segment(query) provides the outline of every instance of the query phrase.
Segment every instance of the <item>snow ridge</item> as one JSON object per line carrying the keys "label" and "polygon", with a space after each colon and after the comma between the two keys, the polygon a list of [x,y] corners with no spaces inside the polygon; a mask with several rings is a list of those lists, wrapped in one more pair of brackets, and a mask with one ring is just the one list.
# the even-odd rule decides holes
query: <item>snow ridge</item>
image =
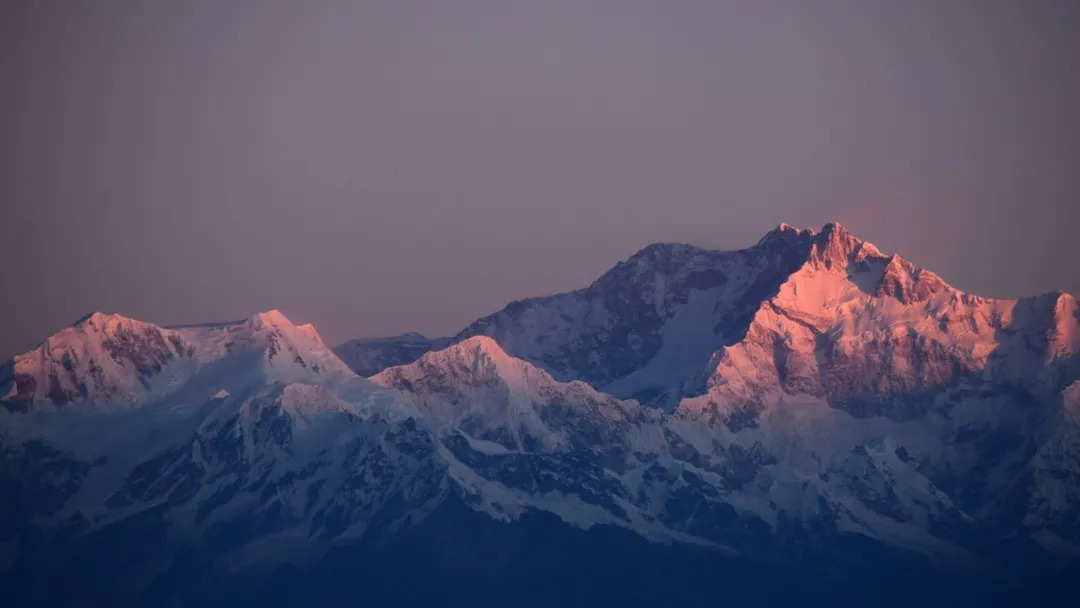
{"label": "snow ridge", "polygon": [[230,568],[262,560],[315,559],[334,546],[389,536],[451,503],[506,523],[543,511],[574,527],[618,526],[652,541],[706,546],[776,561],[826,561],[848,553],[853,534],[878,546],[977,568],[1019,569],[1080,553],[1080,307],[1073,295],[1056,293],[1015,300],[995,300],[964,293],[897,255],[887,255],[834,222],[817,231],[781,225],[747,249],[721,253],[673,243],[648,246],[580,291],[517,302],[472,324],[452,339],[430,340],[417,334],[349,342],[332,352],[312,325],[296,325],[275,309],[233,323],[167,327],[95,312],[0,368],[0,486],[26,488],[10,497],[13,529],[41,529],[44,543],[89,537],[159,510],[162,538],[215,539],[214,558]]}
{"label": "snow ridge", "polygon": [[113,314],[93,313],[44,341],[38,348],[14,358],[8,367],[9,379],[0,378],[0,387],[5,401],[23,406],[44,405],[62,406],[82,404],[135,405],[157,401],[185,388],[207,369],[222,373],[228,368],[235,379],[247,378],[252,385],[268,381],[302,381],[321,376],[343,379],[356,376],[325,345],[313,325],[295,326],[281,311],[271,310],[235,323],[167,328]]}

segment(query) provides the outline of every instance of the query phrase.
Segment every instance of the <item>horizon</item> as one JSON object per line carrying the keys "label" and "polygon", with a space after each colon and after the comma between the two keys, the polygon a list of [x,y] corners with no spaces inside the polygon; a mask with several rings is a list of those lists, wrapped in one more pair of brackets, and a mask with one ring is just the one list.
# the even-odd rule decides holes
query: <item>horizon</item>
{"label": "horizon", "polygon": [[0,594],[19,608],[68,605],[274,607],[322,605],[637,606],[1071,606],[1080,598],[1080,77],[1080,2],[713,0],[404,0],[7,2],[0,7],[0,82],[8,83],[0,116],[0,291]]}
{"label": "horizon", "polygon": [[718,250],[746,247],[779,221],[816,226],[830,219],[940,275],[962,290],[1000,299],[1057,291],[1080,292],[1073,233],[1080,220],[1078,159],[1080,90],[1072,60],[1080,50],[1080,7],[1071,3],[1032,6],[921,2],[852,7],[844,3],[629,3],[604,0],[586,7],[568,0],[535,4],[465,0],[451,4],[326,1],[315,7],[196,1],[117,11],[104,4],[21,3],[0,8],[3,81],[14,83],[1,127],[0,197],[9,213],[0,227],[2,317],[0,353],[22,352],[88,310],[114,310],[167,325],[240,317],[273,306],[318,323],[328,340],[405,333],[446,334],[512,300],[577,289],[650,242],[680,242]]}
{"label": "horizon", "polygon": [[[272,307],[259,309],[245,316],[226,320],[196,320],[174,323],[161,323],[151,319],[131,316],[120,310],[94,310],[84,314],[69,324],[56,328],[40,338],[32,348],[37,348],[44,340],[68,327],[73,327],[95,314],[114,315],[155,325],[167,329],[202,327],[239,324],[252,318],[270,313],[280,313],[291,323],[297,326],[312,325],[323,338],[330,349],[334,349],[348,342],[355,341],[387,339],[415,335],[432,340],[451,338],[478,318],[498,312],[514,302],[537,298],[545,298],[585,288],[601,277],[601,272],[588,283],[559,292],[526,295],[495,306],[489,312],[467,320],[451,331],[433,334],[409,329],[398,333],[348,336],[341,338],[327,339],[317,320],[297,317],[292,313],[281,308]],[[776,231],[790,228],[800,231],[808,231],[815,236],[824,233],[832,226],[839,227],[859,241],[877,246],[872,239],[864,238],[837,219],[822,223],[821,228],[791,224],[787,222],[780,222],[772,228],[761,233],[758,240]],[[752,245],[730,249],[715,249],[690,243],[674,241],[659,241],[650,243],[638,248],[631,254],[612,263],[605,272],[653,247],[669,245],[674,246],[682,245],[689,246],[705,251],[733,251],[749,249],[756,245],[757,239]],[[965,290],[956,286],[947,277],[941,276],[945,283],[961,292],[997,300],[1013,300],[1040,296],[1056,293],[1077,296],[1074,292],[1064,289],[1056,289],[1035,293],[1002,298]],[[910,262],[910,258],[901,253],[881,250],[887,256],[897,256]],[[5,356],[4,361],[33,349],[28,349]],[[915,263],[916,267],[925,269],[938,274],[934,269]]]}

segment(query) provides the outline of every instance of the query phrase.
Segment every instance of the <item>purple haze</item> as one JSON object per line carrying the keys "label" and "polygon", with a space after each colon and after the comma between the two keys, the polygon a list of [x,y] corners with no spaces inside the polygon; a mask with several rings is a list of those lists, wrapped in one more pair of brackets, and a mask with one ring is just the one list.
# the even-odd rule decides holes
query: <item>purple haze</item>
{"label": "purple haze", "polygon": [[650,241],[683,241],[720,249],[747,246],[780,221],[815,227],[839,219],[858,235],[936,271],[959,288],[1005,298],[1057,289],[1080,292],[1076,244],[1080,212],[1080,4],[1067,2],[799,2],[496,0],[276,3],[199,1],[7,3],[0,11],[0,75],[3,83],[0,250],[3,254],[0,354],[21,351],[90,310],[106,310],[165,324],[241,317],[279,307],[298,321],[314,321],[330,341],[413,330],[444,335],[516,298],[578,288]]}

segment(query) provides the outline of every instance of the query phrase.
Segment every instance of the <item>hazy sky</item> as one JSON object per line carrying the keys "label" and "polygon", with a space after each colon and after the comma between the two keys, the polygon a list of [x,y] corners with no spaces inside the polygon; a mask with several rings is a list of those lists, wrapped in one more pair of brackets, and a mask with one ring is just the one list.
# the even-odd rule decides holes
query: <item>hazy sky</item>
{"label": "hazy sky", "polygon": [[871,1],[494,0],[286,2],[223,0],[6,2],[0,12],[0,254],[0,358],[25,349],[92,309],[110,311],[165,324],[239,318],[271,307],[318,326],[328,341],[413,330],[444,335],[514,299],[578,288],[651,241],[683,241],[716,248],[747,247],[780,221],[815,227],[837,218],[858,235],[937,271],[957,287],[989,296],[1011,297],[1058,289],[1080,293],[1080,2]]}

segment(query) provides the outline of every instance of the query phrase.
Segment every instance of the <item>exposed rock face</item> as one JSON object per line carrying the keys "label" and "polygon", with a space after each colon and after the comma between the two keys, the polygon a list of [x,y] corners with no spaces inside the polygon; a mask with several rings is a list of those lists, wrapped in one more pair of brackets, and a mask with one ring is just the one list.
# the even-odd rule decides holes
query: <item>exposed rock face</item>
{"label": "exposed rock face", "polygon": [[737,410],[804,398],[823,399],[856,415],[902,417],[917,414],[901,404],[932,400],[931,392],[960,383],[1024,386],[1026,390],[1058,392],[1075,368],[1075,353],[1080,351],[1076,301],[1064,293],[1019,300],[990,300],[957,291],[933,274],[895,256],[885,256],[871,245],[854,238],[842,227],[830,224],[816,237],[806,264],[788,276],[775,294],[761,303],[742,340],[718,351],[705,394],[689,398],[680,407],[684,412]]}
{"label": "exposed rock face", "polygon": [[449,344],[450,338],[429,339],[415,332],[387,338],[369,338],[350,340],[335,348],[334,352],[356,373],[365,377],[371,376],[389,367],[408,364],[414,362],[423,354],[432,350],[437,350]]}
{"label": "exposed rock face", "polygon": [[545,368],[560,380],[580,379],[621,398],[635,398],[670,409],[682,395],[695,393],[703,385],[710,356],[718,349],[741,339],[755,310],[805,260],[814,238],[811,230],[797,230],[784,226],[765,236],[754,248],[728,252],[709,251],[686,245],[662,244],[649,246],[605,274],[588,288],[567,294],[515,302],[493,315],[480,319],[461,332],[455,341],[479,334],[492,337],[510,353]]}
{"label": "exposed rock face", "polygon": [[11,378],[7,398],[10,402],[24,404],[43,400],[58,405],[93,401],[132,404],[151,391],[165,369],[175,362],[192,356],[191,348],[179,333],[116,315],[94,313],[81,319],[70,328],[47,339],[35,350],[15,358],[10,364]]}
{"label": "exposed rock face", "polygon": [[653,245],[632,256],[585,289],[566,294],[520,301],[467,327],[455,340],[481,334],[493,337],[507,352],[544,368],[559,380],[581,379],[610,394],[669,409],[687,398],[686,411],[717,406],[736,408],[797,395],[824,398],[835,405],[869,413],[880,409],[868,403],[878,396],[903,401],[968,377],[1028,386],[1049,382],[1053,393],[1070,374],[1047,362],[1076,352],[1076,303],[1067,293],[1016,300],[993,300],[957,291],[933,273],[856,237],[840,224],[832,222],[818,232],[781,225],[747,250],[715,253],[683,245]]}
{"label": "exposed rock face", "polygon": [[890,258],[880,282],[872,295],[879,298],[890,297],[906,305],[924,301],[930,298],[937,293],[947,288],[946,284],[936,275],[929,271],[917,268],[909,262],[895,255]]}
{"label": "exposed rock face", "polygon": [[[229,372],[223,361],[235,355],[251,358],[257,365],[244,365],[224,383],[259,383],[277,380],[306,380],[323,376],[353,376],[344,363],[329,350],[312,326],[294,326],[280,311],[273,310],[232,323],[166,328],[116,315],[93,313],[44,341],[37,349],[16,357],[0,371],[0,393],[10,408],[47,404],[62,406],[86,404],[136,405],[176,395],[181,399],[193,399],[185,390],[200,388],[191,384],[204,371],[216,368],[220,374]],[[193,398],[204,399],[209,393]]]}
{"label": "exposed rock face", "polygon": [[[973,591],[1046,575],[1080,553],[1080,308],[1073,296],[1057,293],[1012,301],[985,299],[958,291],[935,276],[830,224],[819,233],[782,225],[745,251],[711,252],[681,245],[649,246],[580,292],[519,302],[476,322],[446,345],[415,336],[348,343],[338,352],[355,355],[350,367],[328,349],[312,326],[296,326],[275,310],[234,323],[166,328],[116,316],[93,314],[0,369],[0,489],[7,500],[0,510],[0,591],[31,589],[69,603],[106,584],[108,604],[167,604],[194,588],[184,601],[230,603],[223,586],[245,596],[295,576],[354,578],[358,572],[400,572],[440,555],[470,572],[469,585],[504,566],[505,556],[524,537],[548,559],[568,559],[566,547],[619,547],[598,557],[619,564],[624,549],[696,565],[725,555],[722,568],[686,580],[708,592],[694,599],[714,601],[714,575],[738,564],[767,564],[771,579],[801,572],[832,591],[837,576],[879,584],[891,572],[898,590],[941,574],[975,573],[977,582],[951,603],[971,600]],[[70,574],[64,586],[49,578],[51,572]],[[381,368],[365,380],[352,370]],[[595,533],[605,541],[574,544]],[[643,577],[664,568],[651,561]]]}

